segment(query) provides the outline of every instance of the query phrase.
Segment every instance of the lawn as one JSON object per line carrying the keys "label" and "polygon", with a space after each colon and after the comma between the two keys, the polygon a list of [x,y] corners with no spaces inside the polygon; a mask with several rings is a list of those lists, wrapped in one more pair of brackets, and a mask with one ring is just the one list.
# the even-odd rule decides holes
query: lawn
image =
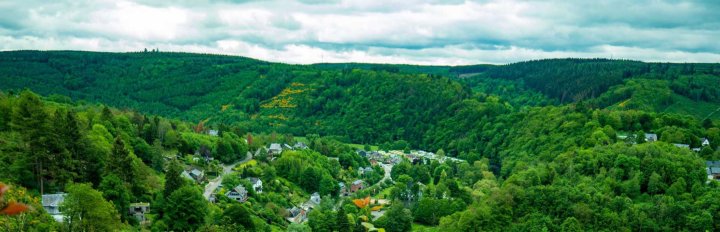
{"label": "lawn", "polygon": [[413,223],[412,227],[412,231],[429,232],[436,232],[441,231],[436,227],[431,227],[415,223]]}

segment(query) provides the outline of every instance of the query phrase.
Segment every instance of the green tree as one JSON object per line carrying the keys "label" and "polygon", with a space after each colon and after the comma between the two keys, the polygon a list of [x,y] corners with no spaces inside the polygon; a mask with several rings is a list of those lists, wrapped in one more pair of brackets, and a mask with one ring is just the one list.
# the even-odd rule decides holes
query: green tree
{"label": "green tree", "polygon": [[338,183],[328,174],[325,175],[324,174],[319,184],[319,193],[323,196],[330,195],[334,196],[338,194]]}
{"label": "green tree", "polygon": [[335,227],[335,219],[330,215],[326,213],[322,210],[311,210],[308,215],[308,224],[313,232],[332,232]]}
{"label": "green tree", "polygon": [[106,169],[106,174],[115,174],[119,177],[125,182],[130,183],[134,183],[135,177],[135,170],[133,166],[133,159],[130,153],[127,149],[124,142],[121,137],[116,137],[113,146],[112,152],[108,160],[108,163]]}
{"label": "green tree", "polygon": [[88,184],[71,184],[66,187],[67,194],[61,206],[67,224],[71,231],[115,231],[122,227],[118,213],[115,207],[109,202],[104,199],[101,192],[95,190]]}
{"label": "green tree", "polygon": [[573,217],[568,217],[570,218],[566,218],[561,225],[561,231],[564,232],[580,232],[584,231],[581,224],[578,220]]}
{"label": "green tree", "polygon": [[129,191],[126,186],[119,177],[114,174],[110,174],[104,177],[98,188],[102,193],[104,198],[112,202],[117,212],[121,212],[120,216],[124,221],[127,220],[127,216],[125,213],[128,209],[130,205],[130,195]]}
{"label": "green tree", "polygon": [[182,167],[180,165],[177,161],[172,161],[169,165],[167,171],[165,175],[165,182],[164,195],[167,199],[173,192],[181,188],[185,185],[185,181],[181,175],[182,171]]}
{"label": "green tree", "polygon": [[228,225],[241,225],[244,229],[252,231],[255,230],[255,227],[252,220],[250,212],[243,206],[239,204],[234,203],[224,210],[222,215],[223,219],[222,220],[223,224]]}
{"label": "green tree", "polygon": [[46,142],[48,135],[48,115],[45,110],[39,96],[27,90],[21,93],[12,113],[10,126],[14,131],[18,132],[23,142],[22,147],[29,156],[23,158],[28,159],[27,164],[33,164],[32,168],[36,182],[35,186],[40,189],[40,193],[44,194],[44,186],[45,176],[47,172],[47,166],[45,165],[48,159],[48,150]]}
{"label": "green tree", "polygon": [[171,230],[180,231],[194,231],[196,230],[205,224],[205,217],[208,212],[208,207],[206,201],[199,190],[191,186],[184,186],[172,193],[165,204],[164,217],[163,221],[170,222],[167,227]]}
{"label": "green tree", "polygon": [[647,189],[648,193],[655,194],[660,194],[664,192],[667,187],[663,180],[661,176],[655,172],[653,172],[649,178]]}
{"label": "green tree", "polygon": [[348,219],[348,217],[343,207],[339,207],[339,208],[336,215],[336,226],[337,226],[336,230],[340,232],[352,232],[353,227],[351,225]]}
{"label": "green tree", "polygon": [[384,216],[388,218],[387,223],[383,225],[386,231],[391,232],[401,232],[410,231],[412,227],[412,223],[413,219],[412,215],[410,211],[402,206],[402,203],[394,203],[388,210]]}

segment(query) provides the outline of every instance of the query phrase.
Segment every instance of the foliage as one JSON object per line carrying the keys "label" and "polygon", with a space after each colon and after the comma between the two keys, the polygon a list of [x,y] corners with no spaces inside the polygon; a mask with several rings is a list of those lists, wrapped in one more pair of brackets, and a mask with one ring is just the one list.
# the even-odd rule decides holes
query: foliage
{"label": "foliage", "polygon": [[121,227],[120,217],[114,205],[103,198],[102,193],[94,189],[88,184],[71,184],[66,188],[67,194],[61,207],[65,216],[65,222],[70,231],[109,231],[116,230]]}

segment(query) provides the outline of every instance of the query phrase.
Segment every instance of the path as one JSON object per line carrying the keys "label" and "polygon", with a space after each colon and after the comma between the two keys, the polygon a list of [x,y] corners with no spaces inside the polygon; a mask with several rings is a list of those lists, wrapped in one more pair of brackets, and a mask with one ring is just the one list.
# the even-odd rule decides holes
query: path
{"label": "path", "polygon": [[232,164],[228,165],[222,164],[223,170],[222,174],[217,177],[209,182],[205,187],[205,189],[203,194],[204,198],[209,200],[212,194],[222,181],[223,176],[232,172],[234,167],[240,164],[247,162],[252,159],[253,155],[249,151],[244,159],[242,160]]}

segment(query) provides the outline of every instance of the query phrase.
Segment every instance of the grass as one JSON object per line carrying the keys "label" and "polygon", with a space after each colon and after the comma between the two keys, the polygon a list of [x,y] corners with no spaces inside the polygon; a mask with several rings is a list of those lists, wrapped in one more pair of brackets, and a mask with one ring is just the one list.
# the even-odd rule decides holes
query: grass
{"label": "grass", "polygon": [[390,194],[391,188],[390,187],[383,189],[383,190],[374,196],[374,198],[385,199],[387,199]]}
{"label": "grass", "polygon": [[419,224],[415,223],[412,224],[412,230],[410,231],[428,232],[439,232],[440,230],[436,227],[432,227]]}
{"label": "grass", "polygon": [[[366,145],[360,144],[346,144],[356,149],[362,149],[360,150],[364,149],[364,146]],[[370,145],[370,149],[374,151],[377,150],[378,150],[378,146]]]}

